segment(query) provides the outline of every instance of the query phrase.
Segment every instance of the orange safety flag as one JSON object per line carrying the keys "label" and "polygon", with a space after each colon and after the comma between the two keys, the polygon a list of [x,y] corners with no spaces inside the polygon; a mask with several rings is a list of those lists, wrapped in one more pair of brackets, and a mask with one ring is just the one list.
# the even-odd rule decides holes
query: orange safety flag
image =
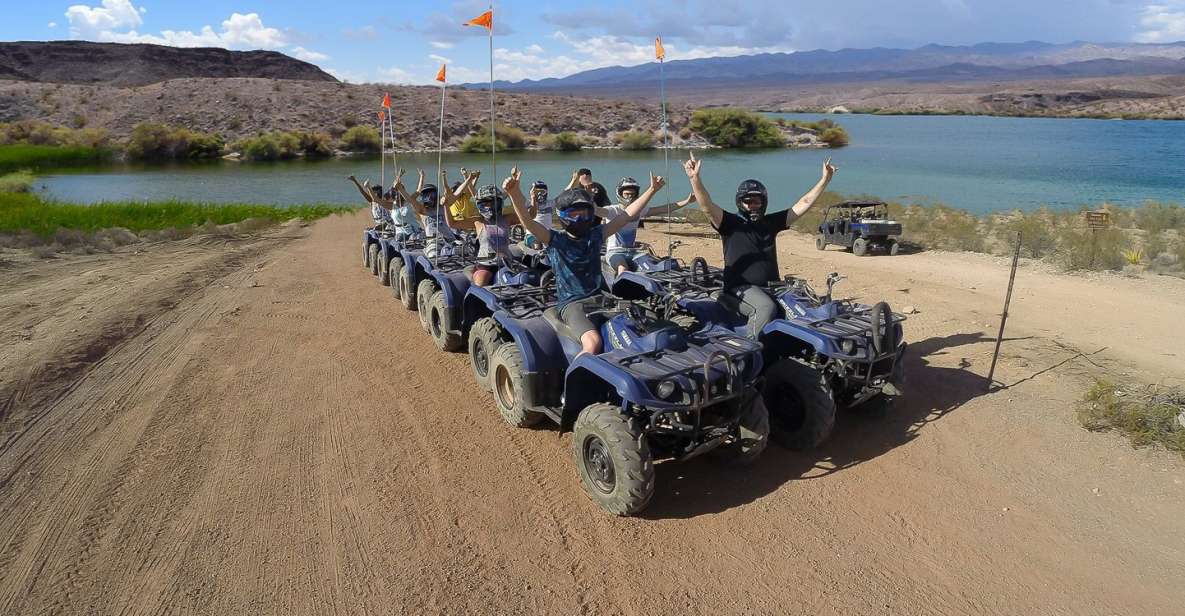
{"label": "orange safety flag", "polygon": [[385,112],[381,110],[378,112],[378,116],[381,122],[385,121]]}
{"label": "orange safety flag", "polygon": [[485,27],[488,30],[492,30],[492,9],[485,12],[479,16],[465,23],[466,26],[472,25]]}
{"label": "orange safety flag", "polygon": [[655,42],[655,53],[656,59],[660,60],[660,61],[665,59],[665,51],[661,41],[661,37],[656,37]]}
{"label": "orange safety flag", "polygon": [[391,102],[390,98],[389,93],[388,93],[384,95],[384,98],[382,103],[382,107],[389,109],[391,108]]}
{"label": "orange safety flag", "polygon": [[442,65],[437,74],[435,80],[442,83],[446,83],[446,64],[442,64]]}

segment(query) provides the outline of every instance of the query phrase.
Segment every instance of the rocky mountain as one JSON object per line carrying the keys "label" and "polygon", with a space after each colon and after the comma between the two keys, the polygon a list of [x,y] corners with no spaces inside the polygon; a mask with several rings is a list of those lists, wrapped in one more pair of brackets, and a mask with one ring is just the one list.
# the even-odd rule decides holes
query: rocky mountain
{"label": "rocky mountain", "polygon": [[48,42],[0,42],[0,80],[66,84],[99,85],[121,87],[142,86],[174,79],[195,78],[261,78],[337,82],[335,78],[314,65],[274,51],[234,51],[218,48],[182,48],[143,44],[100,43],[83,41],[52,41]]}
{"label": "rocky mountain", "polygon": [[[671,61],[666,63],[665,72],[669,87],[677,90],[698,87],[713,87],[721,83],[769,85],[779,84],[854,83],[895,79],[932,82],[963,81],[970,79],[1018,80],[1042,78],[1185,74],[1185,42],[1169,44],[1103,44],[1080,42],[1065,44],[1033,43],[987,43],[971,46],[929,45],[915,49],[892,49],[888,48],[825,50]],[[655,63],[628,67],[608,67],[581,72],[563,78],[497,83],[502,90],[587,92],[624,86],[640,87],[658,83],[658,71]]]}
{"label": "rocky mountain", "polygon": [[[667,91],[672,101],[695,106],[740,106],[764,110],[797,111],[825,111],[835,108],[885,113],[974,113],[1051,116],[1185,118],[1185,42],[1166,44],[1105,44],[1082,42],[1054,44],[1033,41],[1022,43],[987,43],[970,46],[929,45],[914,49],[840,49],[666,62]],[[496,84],[501,91],[546,93],[652,102],[658,95],[658,66],[651,63],[632,67],[606,67],[559,78]]]}

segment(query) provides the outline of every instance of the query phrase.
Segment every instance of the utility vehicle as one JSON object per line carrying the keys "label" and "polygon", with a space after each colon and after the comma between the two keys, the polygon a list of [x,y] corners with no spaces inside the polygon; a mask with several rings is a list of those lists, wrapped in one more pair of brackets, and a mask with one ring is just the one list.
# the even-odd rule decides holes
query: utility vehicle
{"label": "utility vehicle", "polygon": [[816,238],[816,249],[823,250],[830,244],[838,245],[852,250],[854,255],[863,256],[873,249],[883,250],[892,255],[897,255],[900,247],[898,238],[902,232],[902,224],[889,218],[887,205],[880,201],[846,201],[828,207],[825,211],[824,220],[819,226]]}

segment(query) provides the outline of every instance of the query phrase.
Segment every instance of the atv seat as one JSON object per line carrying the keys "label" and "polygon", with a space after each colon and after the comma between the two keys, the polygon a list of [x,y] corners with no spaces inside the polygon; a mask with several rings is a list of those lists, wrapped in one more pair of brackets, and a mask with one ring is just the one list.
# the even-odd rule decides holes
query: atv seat
{"label": "atv seat", "polygon": [[[574,330],[562,321],[559,309],[554,306],[547,309],[543,312],[543,316],[546,321],[556,332],[558,336],[569,339],[579,344],[581,343],[581,333]],[[589,317],[595,325],[599,327],[604,318],[600,315],[593,315]]]}

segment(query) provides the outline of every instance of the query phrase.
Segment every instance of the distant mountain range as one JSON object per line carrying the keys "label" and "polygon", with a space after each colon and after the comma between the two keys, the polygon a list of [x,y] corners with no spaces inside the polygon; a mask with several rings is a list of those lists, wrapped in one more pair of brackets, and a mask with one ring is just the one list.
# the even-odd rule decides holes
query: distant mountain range
{"label": "distant mountain range", "polygon": [[185,78],[260,78],[337,82],[335,78],[314,65],[274,51],[234,51],[218,48],[182,48],[144,44],[101,43],[81,41],[49,41],[45,42],[0,42],[0,79],[30,82],[132,87]]}
{"label": "distant mountain range", "polygon": [[[749,84],[763,88],[840,83],[851,84],[897,80],[921,83],[943,83],[981,81],[1011,81],[1185,74],[1185,42],[1162,44],[1108,43],[1079,42],[1056,44],[1032,41],[1021,43],[984,43],[971,46],[929,45],[915,49],[894,49],[888,48],[825,50],[669,61],[665,67],[668,87],[675,93]],[[615,91],[627,97],[655,90],[658,78],[656,63],[627,67],[615,66],[580,72],[567,77],[495,83],[502,91],[545,92],[606,96]],[[472,87],[482,87],[486,84],[466,84]]]}

